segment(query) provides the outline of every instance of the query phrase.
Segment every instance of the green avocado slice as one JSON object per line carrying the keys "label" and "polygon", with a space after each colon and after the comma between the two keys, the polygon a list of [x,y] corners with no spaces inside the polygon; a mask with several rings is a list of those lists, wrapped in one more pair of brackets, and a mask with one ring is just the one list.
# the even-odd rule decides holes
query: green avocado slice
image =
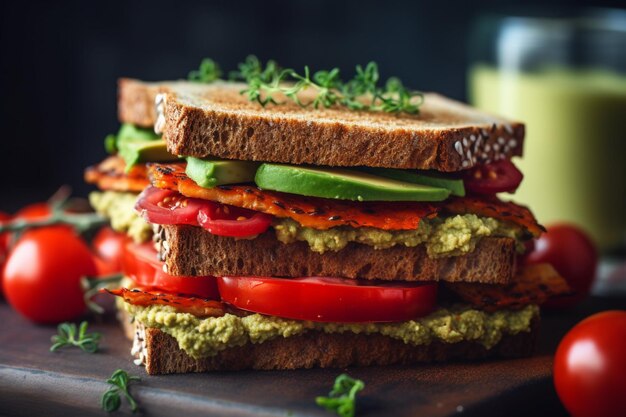
{"label": "green avocado slice", "polygon": [[[120,129],[115,139],[107,137],[107,146],[116,149],[119,156],[124,159],[126,166],[126,171],[130,170],[135,164],[142,162],[164,162],[177,160],[177,157],[168,152],[164,141],[152,131],[148,129],[139,128],[131,124],[123,124]],[[114,147],[112,141],[115,140]]]}
{"label": "green avocado slice", "polygon": [[415,184],[377,176],[362,172],[345,169],[310,167],[263,163],[258,169],[254,180],[260,188],[308,196],[359,201],[440,201],[445,199],[451,194],[448,189]]}
{"label": "green avocado slice", "polygon": [[219,185],[253,182],[259,163],[244,161],[215,159],[207,160],[191,157],[187,157],[186,175],[203,188],[211,188]]}
{"label": "green avocado slice", "polygon": [[435,172],[430,171],[420,172],[388,168],[362,167],[358,170],[375,175],[385,177],[411,183],[449,189],[452,195],[463,197],[465,196],[465,192],[463,180],[457,179],[446,178]]}

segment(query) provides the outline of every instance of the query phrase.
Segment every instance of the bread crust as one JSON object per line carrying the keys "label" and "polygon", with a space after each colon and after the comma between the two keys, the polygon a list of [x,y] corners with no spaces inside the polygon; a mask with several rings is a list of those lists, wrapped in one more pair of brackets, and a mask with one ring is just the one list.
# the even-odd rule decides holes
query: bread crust
{"label": "bread crust", "polygon": [[151,127],[156,123],[155,98],[158,93],[165,93],[163,136],[171,153],[179,155],[301,164],[336,166],[364,166],[406,169],[431,169],[450,172],[469,168],[479,163],[522,155],[525,128],[523,124],[481,112],[463,104],[432,93],[427,93],[419,115],[356,111],[338,107],[324,109],[302,108],[291,102],[263,107],[240,94],[246,85],[218,82],[209,85],[183,82],[144,83],[138,80],[120,79],[118,107],[120,121]]}
{"label": "bread crust", "polygon": [[492,357],[523,357],[532,355],[536,345],[539,330],[540,320],[538,316],[532,319],[530,332],[521,332],[515,335],[504,335],[500,342],[489,350],[477,342],[446,343],[438,341],[422,346],[406,344],[400,340],[377,334],[368,335],[349,333],[335,334],[313,331],[287,338],[276,338],[260,344],[249,343],[243,346],[226,349],[213,357],[197,360],[191,357],[179,348],[176,339],[155,328],[145,328],[146,349],[144,356],[145,369],[150,375],[177,373],[217,371],[231,371],[247,369],[264,370],[281,370],[320,367],[325,368],[341,368],[351,366],[367,366],[401,364],[410,364],[456,360],[477,360]]}
{"label": "bread crust", "polygon": [[474,282],[500,284],[508,283],[514,275],[516,267],[515,241],[510,238],[485,237],[480,240],[472,253],[462,256],[432,259],[427,256],[424,244],[411,248],[399,245],[386,249],[377,250],[370,246],[351,242],[343,249],[337,252],[330,251],[323,254],[311,251],[306,241],[285,244],[277,240],[271,229],[254,239],[248,240],[216,236],[198,226],[164,226],[160,236],[166,243],[161,245],[161,256],[165,261],[169,273],[174,275],[191,276],[273,276],[286,277],[323,276],[367,279],[421,281]]}

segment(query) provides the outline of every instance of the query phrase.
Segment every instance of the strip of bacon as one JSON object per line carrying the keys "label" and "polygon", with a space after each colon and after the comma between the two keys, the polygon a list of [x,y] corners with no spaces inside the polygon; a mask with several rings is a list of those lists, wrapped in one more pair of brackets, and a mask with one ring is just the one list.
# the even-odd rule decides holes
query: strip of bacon
{"label": "strip of bacon", "polygon": [[355,227],[373,227],[385,230],[410,230],[417,229],[422,218],[432,218],[442,211],[455,214],[473,213],[494,218],[522,226],[536,236],[541,234],[543,227],[539,225],[530,211],[525,207],[495,199],[481,199],[476,197],[452,198],[440,203],[396,202],[357,202],[309,197],[264,190],[252,185],[238,185],[220,186],[209,189],[199,186],[185,174],[185,163],[173,164],[148,164],[148,170],[152,185],[159,188],[177,191],[188,197],[204,199],[263,212],[284,218],[291,218],[304,226],[322,230],[337,226],[345,225]]}
{"label": "strip of bacon", "polygon": [[387,202],[357,202],[309,197],[258,189],[255,185],[237,185],[219,186],[208,189],[199,186],[185,174],[185,164],[149,164],[149,174],[155,187],[177,191],[188,197],[198,198],[267,213],[284,218],[291,218],[306,227],[324,229],[344,225],[356,227],[368,226],[388,230],[409,230],[417,228],[421,219],[436,216],[438,210],[435,205],[428,203],[405,202],[397,204],[391,204]]}
{"label": "strip of bacon", "polygon": [[464,283],[445,283],[446,287],[451,290],[461,299],[473,305],[490,312],[502,309],[518,309],[530,304],[542,304],[552,297],[567,295],[572,293],[571,289],[565,281],[550,264],[525,265],[510,283],[503,285]]}
{"label": "strip of bacon", "polygon": [[113,290],[105,289],[101,290],[112,295],[122,297],[126,303],[139,306],[160,305],[166,305],[174,307],[178,312],[189,313],[201,318],[210,317],[220,317],[226,314],[226,307],[222,302],[213,300],[208,300],[192,297],[186,297],[150,291],[142,291],[138,289],[132,289],[121,288]]}
{"label": "strip of bacon", "polygon": [[89,167],[85,170],[84,176],[85,182],[97,185],[99,189],[106,190],[136,192],[140,192],[150,185],[147,168],[145,164],[139,164],[132,167],[127,174],[125,171],[125,163],[123,159],[117,156],[110,156],[97,165]]}

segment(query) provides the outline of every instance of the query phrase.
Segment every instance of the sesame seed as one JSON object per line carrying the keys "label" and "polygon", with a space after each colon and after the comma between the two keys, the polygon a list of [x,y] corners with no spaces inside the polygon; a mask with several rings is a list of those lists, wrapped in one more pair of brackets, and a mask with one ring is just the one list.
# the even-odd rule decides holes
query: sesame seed
{"label": "sesame seed", "polygon": [[469,161],[465,160],[463,160],[462,163],[462,167],[467,168],[469,165]]}
{"label": "sesame seed", "polygon": [[492,162],[490,158],[488,158],[484,161],[486,165],[487,164],[488,164]]}
{"label": "sesame seed", "polygon": [[488,131],[486,129],[482,129],[481,132],[484,137],[487,138],[489,137]]}
{"label": "sesame seed", "polygon": [[463,156],[463,149],[460,141],[456,141],[454,145],[456,151],[462,156]]}
{"label": "sesame seed", "polygon": [[486,159],[488,158],[488,154],[484,152],[483,152],[481,156],[482,159]]}
{"label": "sesame seed", "polygon": [[466,156],[467,154],[467,159],[471,160],[472,159],[472,155],[470,150],[468,150]]}
{"label": "sesame seed", "polygon": [[498,152],[500,148],[499,144],[495,143],[494,142],[493,147],[494,151],[497,152]]}
{"label": "sesame seed", "polygon": [[509,147],[514,148],[517,146],[517,141],[515,139],[511,139],[510,141],[509,139],[508,145]]}
{"label": "sesame seed", "polygon": [[472,134],[471,136],[470,134],[470,140],[471,142],[475,142],[476,140],[476,136]]}
{"label": "sesame seed", "polygon": [[498,143],[501,145],[504,145],[505,143],[505,139],[503,137],[499,137],[498,139]]}
{"label": "sesame seed", "polygon": [[508,153],[510,149],[509,148],[509,147],[505,145],[503,149],[503,150],[504,153]]}
{"label": "sesame seed", "polygon": [[476,147],[480,147],[482,144],[482,140],[483,140],[482,136],[478,136],[476,143]]}
{"label": "sesame seed", "polygon": [[486,152],[490,152],[491,148],[491,146],[488,142],[485,146],[484,151]]}
{"label": "sesame seed", "polygon": [[464,147],[468,147],[469,143],[468,144],[467,138],[464,137],[462,140],[463,144]]}
{"label": "sesame seed", "polygon": [[512,135],[514,132],[511,126],[512,125],[507,124],[503,124],[504,128],[508,133]]}

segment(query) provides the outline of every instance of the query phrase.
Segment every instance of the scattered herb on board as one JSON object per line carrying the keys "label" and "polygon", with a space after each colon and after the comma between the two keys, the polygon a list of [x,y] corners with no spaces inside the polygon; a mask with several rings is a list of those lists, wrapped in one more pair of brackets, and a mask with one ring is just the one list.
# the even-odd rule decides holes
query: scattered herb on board
{"label": "scattered herb on board", "polygon": [[320,396],[316,398],[317,405],[323,407],[329,411],[334,412],[342,417],[352,417],[355,415],[356,403],[356,394],[363,389],[365,385],[363,381],[353,378],[346,374],[341,374],[336,379],[332,389],[327,397]]}
{"label": "scattered herb on board", "polygon": [[[241,80],[248,84],[242,92],[251,101],[255,101],[264,106],[270,104],[279,105],[285,103],[276,97],[285,97],[302,107],[325,108],[341,106],[354,110],[417,114],[424,99],[423,93],[406,88],[398,78],[391,77],[382,86],[377,64],[371,61],[364,67],[357,65],[355,69],[355,75],[347,81],[341,80],[339,68],[311,72],[309,67],[305,66],[302,73],[290,68],[281,68],[274,60],[269,60],[265,65],[255,56],[251,55],[238,65],[238,70],[229,73],[230,80]],[[189,80],[200,82],[213,82],[221,77],[221,69],[212,59],[202,60],[199,70],[189,73]],[[313,98],[303,101],[299,95],[306,90],[315,90]]]}
{"label": "scattered herb on board", "polygon": [[77,347],[86,352],[91,353],[95,353],[98,349],[98,345],[102,334],[95,332],[91,333],[87,333],[87,329],[88,323],[84,320],[77,329],[76,324],[66,322],[59,324],[57,328],[59,334],[52,336],[51,340],[54,344],[50,347],[50,351],[53,352],[63,347]]}
{"label": "scattered herb on board", "polygon": [[121,393],[125,396],[130,406],[132,412],[135,413],[138,409],[138,404],[129,392],[129,384],[134,381],[139,381],[142,379],[135,376],[131,376],[125,371],[121,369],[117,369],[106,382],[111,385],[107,391],[101,396],[101,406],[104,411],[109,412],[113,412],[119,409],[121,405]]}

